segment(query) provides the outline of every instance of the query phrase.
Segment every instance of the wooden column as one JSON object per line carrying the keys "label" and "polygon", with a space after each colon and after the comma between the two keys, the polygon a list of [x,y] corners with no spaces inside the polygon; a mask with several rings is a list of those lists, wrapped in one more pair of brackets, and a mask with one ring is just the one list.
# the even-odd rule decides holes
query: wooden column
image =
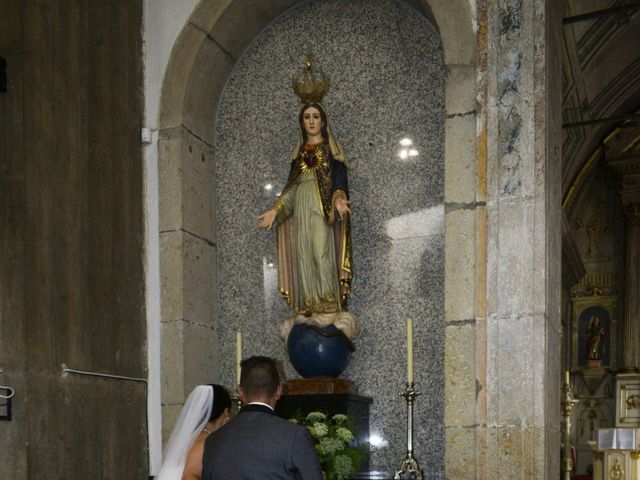
{"label": "wooden column", "polygon": [[637,340],[640,334],[640,154],[625,154],[614,158],[608,158],[608,162],[621,177],[621,197],[626,217],[626,254],[624,328],[623,349],[623,369],[627,371],[637,371],[640,364],[640,344]]}

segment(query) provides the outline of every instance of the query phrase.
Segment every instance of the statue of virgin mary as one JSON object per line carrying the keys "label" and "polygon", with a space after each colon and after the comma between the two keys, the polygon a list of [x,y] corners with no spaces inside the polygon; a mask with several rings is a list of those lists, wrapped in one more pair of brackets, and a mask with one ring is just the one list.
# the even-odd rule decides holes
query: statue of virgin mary
{"label": "statue of virgin mary", "polygon": [[278,262],[278,288],[295,314],[282,324],[280,336],[285,340],[294,324],[303,323],[324,327],[333,324],[351,340],[357,335],[356,317],[347,311],[352,278],[352,256],[350,226],[350,206],[348,182],[348,165],[346,155],[331,131],[326,112],[320,101],[329,88],[329,79],[322,72],[320,78],[314,74],[312,58],[308,56],[305,72],[293,80],[294,90],[304,103],[299,114],[300,139],[291,156],[287,183],[272,208],[259,217],[261,228],[269,229],[276,223]]}

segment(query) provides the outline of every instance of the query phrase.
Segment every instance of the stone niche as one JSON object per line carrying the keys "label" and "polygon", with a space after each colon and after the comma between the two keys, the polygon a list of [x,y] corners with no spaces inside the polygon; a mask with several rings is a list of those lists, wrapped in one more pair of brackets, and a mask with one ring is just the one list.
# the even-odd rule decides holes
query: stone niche
{"label": "stone niche", "polygon": [[420,12],[405,3],[391,0],[359,1],[306,2],[280,15],[257,36],[236,64],[226,84],[218,107],[214,147],[216,164],[219,328],[221,383],[235,385],[235,330],[244,333],[244,356],[262,354],[282,359],[288,378],[296,377],[276,332],[278,324],[291,313],[276,291],[275,234],[258,231],[256,216],[272,206],[287,177],[290,157],[298,139],[297,117],[301,103],[291,90],[291,75],[303,66],[306,52],[313,52],[320,67],[331,76],[332,88],[324,100],[331,127],[348,155],[354,261],[354,280],[349,309],[358,315],[362,331],[355,344],[357,349],[344,376],[357,384],[359,394],[372,397],[370,430],[372,442],[371,470],[390,471],[399,466],[405,452],[405,402],[398,395],[405,383],[405,320],[414,318],[416,387],[423,393],[416,404],[414,447],[423,469],[440,476],[444,468],[444,127],[445,123],[444,92],[446,74],[440,37],[434,25]]}

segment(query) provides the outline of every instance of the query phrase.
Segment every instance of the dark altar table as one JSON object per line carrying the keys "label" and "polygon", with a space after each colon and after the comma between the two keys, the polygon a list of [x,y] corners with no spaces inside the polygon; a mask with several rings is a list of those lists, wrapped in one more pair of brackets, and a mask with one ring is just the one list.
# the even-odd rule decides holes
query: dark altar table
{"label": "dark altar table", "polygon": [[[282,395],[276,406],[276,413],[281,417],[287,419],[292,418],[297,412],[308,413],[312,411],[321,411],[331,416],[338,413],[348,415],[351,419],[357,435],[354,445],[367,447],[369,440],[369,414],[372,398],[349,393],[324,393],[322,394],[306,394]],[[357,475],[370,475],[368,476],[356,476],[353,480],[373,480],[382,479],[386,477],[371,477],[369,471],[368,459],[363,462],[361,470]]]}
{"label": "dark altar table", "polygon": [[[357,433],[356,445],[367,446],[369,437],[369,415],[372,398],[350,393],[316,393],[314,394],[302,394],[282,395],[276,406],[276,413],[281,417],[287,419],[292,418],[298,409],[304,413],[315,411],[321,411],[330,415],[342,413],[351,417]],[[369,471],[368,458],[363,464],[360,471],[353,475],[349,480],[392,480],[394,473],[390,473],[377,471],[373,472]],[[424,480],[445,480],[444,474],[440,473],[427,472],[423,470]],[[397,468],[401,466],[402,458],[398,458]]]}

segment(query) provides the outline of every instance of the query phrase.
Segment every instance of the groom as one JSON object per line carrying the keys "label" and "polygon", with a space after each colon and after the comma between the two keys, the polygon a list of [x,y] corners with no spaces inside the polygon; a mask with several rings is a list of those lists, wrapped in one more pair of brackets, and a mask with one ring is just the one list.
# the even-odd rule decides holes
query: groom
{"label": "groom", "polygon": [[322,473],[315,449],[314,443],[308,430],[278,417],[274,413],[275,406],[281,394],[281,387],[278,372],[274,361],[267,357],[254,356],[243,361],[238,394],[244,405],[236,417],[208,437],[205,443],[202,480],[232,479],[237,480],[263,480],[280,479],[303,480],[322,480]]}

